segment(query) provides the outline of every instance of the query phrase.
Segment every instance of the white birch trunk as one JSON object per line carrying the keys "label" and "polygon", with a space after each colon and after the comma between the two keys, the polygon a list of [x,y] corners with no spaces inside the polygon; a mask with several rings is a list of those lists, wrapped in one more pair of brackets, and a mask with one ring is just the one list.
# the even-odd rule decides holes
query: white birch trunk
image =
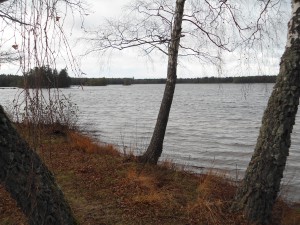
{"label": "white birch trunk", "polygon": [[273,224],[271,217],[272,209],[278,194],[280,187],[281,178],[282,179],[291,142],[291,135],[299,104],[300,90],[300,0],[292,0],[292,14],[291,19],[288,25],[288,37],[285,51],[281,59],[280,70],[278,77],[263,117],[260,131],[254,153],[248,167],[244,178],[237,192],[235,202],[233,205],[233,210],[242,210],[245,216],[251,223],[258,224]]}

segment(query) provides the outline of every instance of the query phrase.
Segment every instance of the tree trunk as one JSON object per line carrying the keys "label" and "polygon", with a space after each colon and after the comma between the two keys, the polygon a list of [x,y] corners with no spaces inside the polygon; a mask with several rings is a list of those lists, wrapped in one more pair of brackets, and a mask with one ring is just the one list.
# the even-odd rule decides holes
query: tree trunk
{"label": "tree trunk", "polygon": [[19,206],[27,217],[31,225],[65,225],[78,224],[74,218],[70,207],[65,200],[62,192],[56,183],[52,174],[46,167],[39,157],[19,135],[4,112],[3,108],[0,105],[0,182],[16,201]]}
{"label": "tree trunk", "polygon": [[298,107],[300,94],[300,4],[300,0],[293,0],[292,3],[293,12],[292,17],[289,23],[288,39],[285,51],[281,59],[280,70],[275,86],[270,98],[262,120],[262,124],[253,156],[249,164],[244,178],[237,192],[233,206],[233,210],[243,210],[245,217],[251,222],[258,224],[268,224],[270,219],[272,209],[280,188],[280,183],[283,176],[283,172],[285,167],[291,141],[291,135]]}
{"label": "tree trunk", "polygon": [[174,94],[177,77],[177,63],[179,46],[181,35],[181,29],[184,7],[185,0],[177,0],[176,3],[175,17],[172,30],[171,37],[171,41],[168,50],[168,60],[167,79],[165,89],[158,116],[154,131],[149,145],[146,152],[140,157],[140,161],[144,163],[157,164],[158,160],[161,155],[163,148],[163,143],[167,125],[170,111]]}

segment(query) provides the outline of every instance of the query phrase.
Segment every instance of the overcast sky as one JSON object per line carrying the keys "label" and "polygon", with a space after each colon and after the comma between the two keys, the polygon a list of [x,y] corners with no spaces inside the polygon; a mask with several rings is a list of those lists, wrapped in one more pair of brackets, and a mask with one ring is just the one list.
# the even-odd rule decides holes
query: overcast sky
{"label": "overcast sky", "polygon": [[[145,57],[141,53],[133,49],[122,51],[114,51],[104,55],[99,54],[89,55],[84,57],[80,57],[86,49],[87,43],[76,42],[77,38],[81,36],[80,23],[79,19],[75,19],[74,23],[66,21],[65,28],[66,33],[70,38],[70,43],[74,54],[80,61],[81,68],[87,77],[116,77],[153,78],[161,78],[166,77],[167,59],[165,55],[153,55]],[[204,64],[196,60],[187,60],[184,58],[179,58],[178,77],[185,78],[211,76],[237,76],[269,74],[273,75],[278,73],[280,57],[284,50],[285,41],[281,41],[276,47],[268,50],[255,51],[257,61],[245,61],[244,59],[250,56],[244,56],[242,52],[237,52],[234,54],[229,54],[225,53],[223,56],[224,61],[221,73],[216,66]],[[127,0],[87,0],[91,11],[84,21],[84,25],[88,30],[96,27],[103,22],[105,18],[110,17],[118,18],[123,10],[124,5],[133,1]],[[17,67],[10,65],[1,65],[0,73],[16,73]],[[66,66],[64,62],[58,61],[57,67],[60,69]],[[282,33],[282,40],[286,40],[286,29]],[[72,24],[74,24],[72,31],[70,27]]]}

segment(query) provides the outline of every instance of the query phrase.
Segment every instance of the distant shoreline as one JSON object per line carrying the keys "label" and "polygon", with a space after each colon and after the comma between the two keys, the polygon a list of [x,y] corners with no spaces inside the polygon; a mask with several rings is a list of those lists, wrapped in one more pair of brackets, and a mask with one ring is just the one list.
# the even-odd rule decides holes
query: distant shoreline
{"label": "distant shoreline", "polygon": [[[122,85],[126,86],[136,84],[166,84],[166,78],[148,78],[144,79],[126,78],[108,78],[104,77],[100,78],[86,78],[82,77],[78,78],[71,77],[69,85],[74,86],[97,86],[118,85]],[[262,76],[257,76],[235,77],[209,77],[187,78],[177,78],[177,84],[224,84],[228,83],[235,84],[265,83],[275,83],[277,76],[266,75]],[[23,82],[24,77],[15,75],[0,75],[0,88],[15,88],[20,86]]]}
{"label": "distant shoreline", "polygon": [[19,87],[0,87],[0,89],[17,89]]}
{"label": "distant shoreline", "polygon": [[[231,83],[235,84],[248,83],[276,83],[276,76],[265,75],[263,76],[258,76],[236,77],[218,77],[184,78],[178,78],[176,83],[179,84],[222,84]],[[107,78],[103,77],[101,78],[71,78],[71,85],[94,86],[118,85],[126,85],[139,84],[166,84],[166,78],[147,78],[143,79],[127,78]]]}

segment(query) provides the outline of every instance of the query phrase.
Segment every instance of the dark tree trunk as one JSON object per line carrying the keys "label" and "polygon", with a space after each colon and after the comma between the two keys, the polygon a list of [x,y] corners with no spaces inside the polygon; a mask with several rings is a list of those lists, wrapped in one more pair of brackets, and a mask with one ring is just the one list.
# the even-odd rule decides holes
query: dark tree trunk
{"label": "dark tree trunk", "polygon": [[163,143],[167,125],[170,111],[172,103],[177,77],[177,63],[179,46],[181,35],[181,29],[184,7],[185,0],[177,0],[176,3],[175,17],[172,30],[171,36],[171,40],[168,51],[168,60],[167,79],[165,89],[158,116],[154,131],[149,145],[146,152],[140,157],[140,161],[144,163],[157,164],[158,160],[161,155],[163,148]]}
{"label": "dark tree trunk", "polygon": [[46,167],[39,157],[19,135],[4,112],[3,108],[0,105],[0,182],[16,201],[19,206],[27,217],[31,225],[69,225],[78,224],[74,218],[70,207],[64,198],[63,193],[55,182],[53,175]]}
{"label": "dark tree trunk", "polygon": [[233,207],[234,210],[242,210],[246,218],[251,222],[258,224],[269,224],[272,209],[280,188],[280,183],[283,176],[283,172],[285,167],[291,141],[291,135],[298,107],[300,94],[300,41],[299,37],[300,33],[300,0],[293,0],[293,13],[292,18],[289,23],[288,39],[286,49],[281,59],[280,70],[275,86],[270,98],[262,120],[262,124],[254,153],[248,167],[244,178],[241,185],[238,189]]}

